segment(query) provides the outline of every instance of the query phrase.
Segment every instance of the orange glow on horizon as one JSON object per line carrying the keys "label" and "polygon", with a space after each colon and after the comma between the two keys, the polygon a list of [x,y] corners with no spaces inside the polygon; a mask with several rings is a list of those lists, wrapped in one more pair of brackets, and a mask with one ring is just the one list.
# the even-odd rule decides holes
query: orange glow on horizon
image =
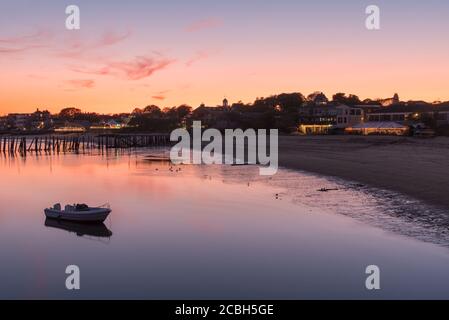
{"label": "orange glow on horizon", "polygon": [[[381,30],[374,32],[367,31],[362,23],[364,11],[357,6],[346,4],[344,13],[313,6],[301,8],[308,14],[300,19],[279,19],[284,16],[294,15],[294,10],[273,12],[261,5],[260,11],[245,8],[239,16],[234,10],[215,12],[209,16],[198,15],[197,11],[168,20],[172,11],[161,11],[157,19],[147,21],[131,18],[146,11],[121,13],[127,8],[118,4],[111,16],[101,14],[93,21],[86,21],[80,31],[67,31],[62,24],[52,24],[47,21],[60,21],[46,16],[23,16],[13,11],[0,32],[0,114],[34,112],[37,108],[55,113],[66,107],[75,107],[84,111],[109,114],[130,112],[135,108],[155,104],[163,108],[186,104],[196,108],[202,103],[212,106],[219,105],[225,96],[231,103],[240,101],[251,103],[257,98],[282,93],[300,92],[306,96],[314,91],[323,91],[329,99],[337,92],[356,94],[362,99],[390,98],[397,92],[402,100],[449,101],[449,62],[447,58],[449,49],[445,31],[441,24],[448,22],[434,10],[428,13],[426,23],[414,20],[405,26],[400,21],[411,18],[405,13],[397,13],[395,6],[388,9],[397,16],[398,21],[385,21]],[[342,14],[341,19],[326,19],[337,14]],[[46,28],[35,28],[45,22],[50,23]],[[299,3],[293,2],[285,6],[297,7]],[[138,4],[147,9],[146,1]]]}

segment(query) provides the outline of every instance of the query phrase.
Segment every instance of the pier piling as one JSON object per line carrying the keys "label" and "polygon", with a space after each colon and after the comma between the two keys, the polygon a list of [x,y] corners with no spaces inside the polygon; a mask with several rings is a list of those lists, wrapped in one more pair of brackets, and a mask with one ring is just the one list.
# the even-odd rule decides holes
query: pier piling
{"label": "pier piling", "polygon": [[100,150],[121,149],[133,149],[149,147],[170,145],[170,134],[84,134],[82,135],[39,135],[35,136],[19,135],[8,135],[0,136],[0,151],[4,154],[8,154],[12,155],[17,153],[24,157],[29,153],[34,153],[38,154],[42,152],[46,154],[56,154],[70,152],[83,152],[96,149]]}

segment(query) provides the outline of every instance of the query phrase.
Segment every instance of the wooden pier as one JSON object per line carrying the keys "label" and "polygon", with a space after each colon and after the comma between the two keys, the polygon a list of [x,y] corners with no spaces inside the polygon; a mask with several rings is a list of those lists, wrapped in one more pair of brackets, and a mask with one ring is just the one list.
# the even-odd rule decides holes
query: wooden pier
{"label": "wooden pier", "polygon": [[109,149],[125,149],[140,148],[160,146],[167,146],[171,144],[169,134],[111,134],[89,135],[52,135],[22,136],[8,135],[0,136],[0,151],[4,154],[18,154],[25,156],[29,153],[41,153],[39,152],[54,153],[77,152],[96,149],[100,150]]}

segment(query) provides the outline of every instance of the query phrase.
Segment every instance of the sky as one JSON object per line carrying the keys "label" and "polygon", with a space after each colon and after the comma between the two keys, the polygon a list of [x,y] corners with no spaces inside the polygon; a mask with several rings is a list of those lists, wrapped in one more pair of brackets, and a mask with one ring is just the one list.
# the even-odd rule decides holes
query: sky
{"label": "sky", "polygon": [[[306,95],[321,90],[330,97],[337,92],[353,93],[362,98],[388,98],[397,92],[402,100],[449,101],[449,0],[391,0],[387,1],[363,0],[316,0],[312,1],[288,0],[229,0],[225,1],[185,0],[154,1],[150,0],[107,1],[95,0],[0,0],[0,115],[15,112],[32,112],[38,108],[56,112],[65,107],[77,107],[84,111],[106,113],[131,112],[134,108],[154,104],[167,108],[185,103],[195,107],[201,104],[218,105],[225,97],[231,102],[252,102],[257,98],[285,92],[300,92]],[[365,27],[366,7],[373,4],[380,8],[380,30],[369,30]],[[66,30],[67,5],[77,5],[80,9],[80,30]]]}

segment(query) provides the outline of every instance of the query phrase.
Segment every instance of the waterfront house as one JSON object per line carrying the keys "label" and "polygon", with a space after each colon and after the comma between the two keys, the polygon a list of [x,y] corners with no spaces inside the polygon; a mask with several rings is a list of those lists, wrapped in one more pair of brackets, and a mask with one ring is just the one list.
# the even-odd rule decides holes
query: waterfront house
{"label": "waterfront house", "polygon": [[13,114],[8,114],[7,119],[7,125],[8,129],[23,131],[24,131],[30,128],[32,118],[31,114],[25,113],[11,113]]}
{"label": "waterfront house", "polygon": [[121,129],[125,127],[125,124],[116,120],[112,119],[105,121],[101,121],[100,123],[91,125],[90,128],[92,130],[117,130]]}
{"label": "waterfront house", "polygon": [[399,135],[397,136],[407,135],[409,131],[409,126],[404,125],[394,122],[372,122],[360,123],[350,127],[345,128],[345,133],[349,134],[370,135]]}
{"label": "waterfront house", "polygon": [[56,126],[54,129],[55,132],[60,133],[82,133],[87,131],[87,130],[86,126],[79,123],[71,122],[66,122],[62,125]]}
{"label": "waterfront house", "polygon": [[364,113],[362,108],[355,107],[351,107],[344,105],[340,105],[336,107],[337,111],[337,119],[335,127],[339,129],[342,129],[362,123],[364,120]]}
{"label": "waterfront house", "polygon": [[300,134],[329,134],[329,133],[341,131],[345,128],[360,123],[364,121],[364,112],[362,108],[343,105],[334,106],[332,105],[314,105],[312,106],[304,106],[299,109],[299,121],[298,130]]}
{"label": "waterfront house", "polygon": [[48,129],[52,126],[52,118],[50,112],[46,111],[41,111],[38,109],[33,113],[17,113],[7,114],[5,128],[9,130],[24,131],[38,131]]}
{"label": "waterfront house", "polygon": [[230,128],[235,128],[236,124],[231,118],[231,108],[229,107],[229,103],[227,99],[223,99],[223,105],[214,107],[206,106],[202,104],[197,108],[193,111],[191,115],[187,120],[190,126],[192,121],[201,121],[203,128],[215,128],[219,130],[224,130]]}
{"label": "waterfront house", "polygon": [[7,128],[7,117],[0,117],[0,131],[5,131]]}
{"label": "waterfront house", "polygon": [[305,135],[314,134],[328,134],[333,127],[336,123],[337,119],[338,110],[335,106],[329,105],[306,105],[299,108],[298,112],[299,116],[298,132]]}
{"label": "waterfront house", "polygon": [[367,121],[374,122],[379,122],[392,121],[405,124],[411,124],[419,122],[424,118],[431,119],[434,121],[436,126],[446,125],[449,124],[449,106],[438,106],[423,104],[409,106],[405,105],[387,108],[383,108],[382,110],[373,111],[367,114]]}

